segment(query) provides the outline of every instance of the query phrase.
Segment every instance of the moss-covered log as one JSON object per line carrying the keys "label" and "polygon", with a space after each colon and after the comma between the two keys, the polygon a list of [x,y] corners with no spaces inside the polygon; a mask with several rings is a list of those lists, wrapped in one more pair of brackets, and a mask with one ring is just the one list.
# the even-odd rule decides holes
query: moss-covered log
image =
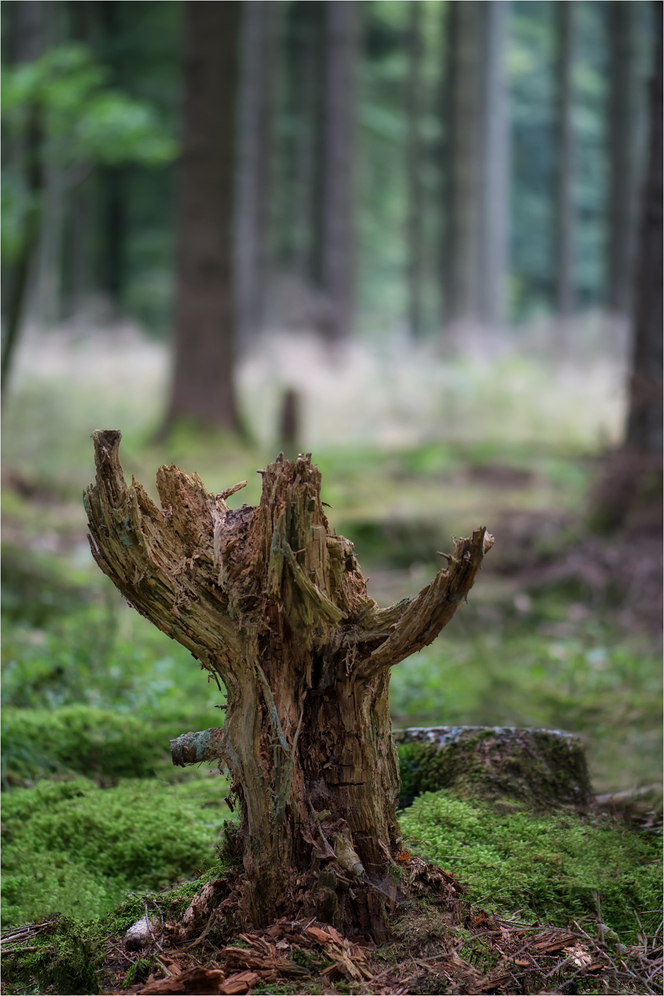
{"label": "moss-covered log", "polygon": [[290,462],[280,458],[264,470],[261,504],[232,511],[225,501],[237,487],[213,496],[196,474],[190,477],[174,466],[160,468],[156,479],[162,507],[158,508],[139,483],[126,486],[118,456],[120,431],[94,432],[97,480],[85,495],[92,552],[98,564],[136,609],[190,650],[202,666],[222,681],[227,693],[226,721],[218,749],[232,776],[231,796],[239,801],[244,869],[243,907],[247,923],[260,925],[310,904],[340,926],[370,930],[380,924],[385,894],[379,889],[400,845],[395,806],[399,792],[399,769],[391,732],[388,693],[391,666],[433,641],[467,595],[493,538],[483,528],[456,542],[447,567],[415,597],[381,610],[370,597],[351,543],[330,531],[320,498],[321,475],[308,454]]}

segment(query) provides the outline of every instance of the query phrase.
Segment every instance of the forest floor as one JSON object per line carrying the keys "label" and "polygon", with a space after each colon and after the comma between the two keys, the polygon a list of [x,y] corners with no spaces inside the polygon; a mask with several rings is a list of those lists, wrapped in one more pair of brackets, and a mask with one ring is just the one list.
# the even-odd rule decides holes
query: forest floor
{"label": "forest floor", "polygon": [[[184,976],[174,992],[222,991],[233,974],[260,974],[235,992],[661,992],[659,899],[653,899],[661,776],[661,547],[656,524],[636,522],[620,535],[599,534],[589,527],[588,496],[603,462],[580,401],[559,432],[549,423],[556,406],[551,384],[544,411],[542,380],[521,368],[517,411],[496,390],[483,402],[488,379],[456,370],[456,402],[477,410],[469,437],[362,439],[335,443],[322,432],[314,451],[334,527],[353,541],[373,595],[382,605],[418,591],[436,572],[453,536],[485,524],[497,539],[467,604],[436,642],[395,669],[390,693],[394,726],[497,725],[564,729],[582,736],[596,794],[627,793],[627,810],[600,817],[596,832],[618,834],[596,865],[588,857],[588,825],[572,832],[567,824],[544,849],[545,828],[525,822],[496,850],[479,829],[485,825],[501,840],[494,816],[477,807],[457,811],[441,792],[447,836],[426,829],[434,797],[401,815],[414,852],[440,864],[469,890],[455,913],[422,896],[395,913],[393,941],[379,948],[317,937],[305,920],[280,934],[231,939],[230,946],[249,955],[170,945],[169,922],[182,913],[203,879],[219,873],[215,842],[229,814],[222,800],[226,782],[210,768],[183,772],[169,764],[168,741],[186,730],[215,726],[218,691],[206,683],[188,655],[129,609],[91,561],[80,494],[93,477],[91,429],[123,428],[124,465],[154,494],[154,474],[160,463],[176,462],[216,491],[247,478],[249,485],[235,500],[258,501],[258,469],[274,456],[274,446],[182,431],[162,445],[152,443],[160,382],[151,345],[131,352],[136,362],[128,369],[121,349],[107,351],[105,367],[84,347],[25,365],[6,403],[2,474],[3,520],[3,923],[4,947],[14,948],[34,987],[5,975],[5,992],[68,992],[57,967],[81,965],[80,993],[96,991],[85,966],[107,971],[104,992],[127,984],[134,993],[171,976]],[[120,942],[127,928],[146,912],[160,908],[158,944],[128,956]],[[260,978],[276,956],[311,974]],[[191,976],[194,964],[221,966],[226,980]],[[609,391],[596,385],[595,412],[609,409]],[[538,433],[525,434],[530,400],[537,416]],[[515,851],[516,838],[533,841],[530,859]],[[491,404],[502,405],[502,433],[492,425]],[[559,879],[571,903],[542,885]],[[524,859],[531,877],[516,884],[515,868]],[[614,897],[617,867],[624,878],[620,903]],[[508,395],[517,376],[504,366]]]}

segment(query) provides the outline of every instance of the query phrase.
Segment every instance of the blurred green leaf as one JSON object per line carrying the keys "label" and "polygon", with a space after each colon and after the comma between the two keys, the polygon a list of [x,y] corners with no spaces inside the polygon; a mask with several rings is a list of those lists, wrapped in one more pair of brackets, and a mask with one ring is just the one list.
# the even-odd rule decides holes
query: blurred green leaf
{"label": "blurred green leaf", "polygon": [[40,111],[45,143],[44,158],[66,168],[85,162],[104,164],[135,162],[145,165],[158,165],[174,158],[178,146],[161,124],[153,107],[146,102],[137,100],[108,86],[106,70],[95,62],[88,47],[78,44],[68,44],[50,50],[34,62],[2,70],[2,105],[4,130],[9,137],[20,138],[26,129],[30,109],[36,105]]}

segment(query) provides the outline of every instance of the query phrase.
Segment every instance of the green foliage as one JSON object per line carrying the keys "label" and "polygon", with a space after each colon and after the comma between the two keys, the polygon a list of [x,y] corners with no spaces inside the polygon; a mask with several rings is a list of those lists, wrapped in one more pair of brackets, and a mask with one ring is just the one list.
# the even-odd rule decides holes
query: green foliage
{"label": "green foliage", "polygon": [[[92,164],[112,165],[128,162],[157,167],[172,160],[176,153],[176,144],[160,123],[153,107],[109,86],[107,71],[95,61],[89,49],[80,43],[69,43],[48,50],[38,60],[2,70],[2,99],[3,127],[8,145],[19,147],[32,121],[38,120],[43,146],[39,153],[45,162],[65,170],[65,186],[70,186],[81,180],[80,168],[88,169]],[[25,234],[26,219],[32,202],[24,187],[16,156],[9,155],[3,174],[3,201],[2,248],[5,261],[13,259],[20,250]]]}
{"label": "green foliage", "polygon": [[[215,683],[210,684],[190,654],[129,608],[101,574],[89,579],[89,571],[69,570],[58,560],[9,550],[3,560],[3,705],[33,709],[52,708],[79,703],[98,708],[151,715],[159,708],[159,720],[167,725],[158,732],[163,744],[169,723],[195,721],[204,728],[220,725],[220,715],[213,706],[221,704],[221,694]],[[154,753],[140,762],[151,765],[157,757]],[[68,751],[72,757],[80,745],[69,744]],[[183,732],[176,728],[170,737]]]}
{"label": "green foliage", "polygon": [[116,788],[103,790],[84,777],[58,782],[43,780],[33,788],[5,792],[3,800],[3,912],[3,926],[37,919],[60,911],[83,919],[103,915],[119,905],[130,890],[155,890],[215,864],[214,840],[229,813],[220,803],[227,787],[223,778],[211,776],[177,785],[166,785],[155,780],[138,779],[122,781]]}
{"label": "green foliage", "polygon": [[11,136],[20,135],[25,128],[30,109],[35,106],[40,109],[49,155],[60,165],[67,166],[81,161],[113,164],[129,161],[150,165],[159,165],[172,159],[176,152],[175,143],[163,131],[151,106],[108,87],[108,72],[95,62],[91,52],[81,44],[71,43],[49,50],[37,60],[2,70],[2,107],[5,126]]}
{"label": "green foliage", "polygon": [[599,900],[603,922],[618,934],[624,943],[637,943],[640,928],[634,911],[657,911],[661,897],[661,848],[658,841],[614,824],[608,819],[588,820],[569,814],[542,819],[519,811],[506,817],[498,815],[487,805],[460,800],[442,791],[420,796],[409,810],[403,813],[399,824],[407,841],[418,845],[426,857],[454,873],[469,888],[469,902],[489,910],[559,925],[597,921]]}

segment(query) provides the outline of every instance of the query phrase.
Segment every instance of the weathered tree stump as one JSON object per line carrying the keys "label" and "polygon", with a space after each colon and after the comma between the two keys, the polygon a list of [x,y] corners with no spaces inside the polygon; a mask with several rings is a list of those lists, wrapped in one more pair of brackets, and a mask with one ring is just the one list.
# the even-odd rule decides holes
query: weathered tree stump
{"label": "weathered tree stump", "polygon": [[394,731],[394,738],[402,753],[402,805],[407,805],[417,794],[443,789],[499,803],[504,809],[509,807],[509,799],[534,811],[549,811],[566,806],[585,811],[592,803],[591,787],[584,747],[579,737],[561,731],[496,727],[449,727],[413,728]]}
{"label": "weathered tree stump", "polygon": [[[415,597],[382,609],[367,595],[366,583],[349,541],[331,532],[320,499],[320,474],[307,454],[290,463],[281,457],[264,470],[261,504],[232,511],[225,501],[241,484],[213,496],[195,473],[191,478],[175,466],[159,468],[157,482],[162,508],[157,507],[139,483],[126,486],[118,456],[120,431],[95,431],[96,483],[85,494],[93,557],[132,605],[162,630],[188,648],[206,670],[222,681],[227,695],[226,721],[216,749],[232,775],[231,797],[239,802],[244,872],[240,905],[244,922],[258,926],[308,908],[347,929],[380,930],[386,900],[381,885],[401,845],[395,809],[399,794],[399,768],[391,733],[388,693],[391,666],[433,641],[467,595],[493,538],[482,528],[456,542],[447,567]],[[181,747],[204,753],[211,745],[194,739]]]}

